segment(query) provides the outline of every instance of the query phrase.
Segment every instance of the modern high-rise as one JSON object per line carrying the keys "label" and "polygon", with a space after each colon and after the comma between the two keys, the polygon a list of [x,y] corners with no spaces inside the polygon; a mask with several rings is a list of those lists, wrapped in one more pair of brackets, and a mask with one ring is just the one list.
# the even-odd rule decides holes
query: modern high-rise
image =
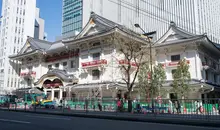
{"label": "modern high-rise", "polygon": [[36,36],[35,33],[37,33],[38,34],[36,38],[40,38],[41,35],[36,28],[36,24],[37,25],[39,26],[39,30],[42,30],[40,26],[42,25],[39,19],[39,10],[37,13],[36,4],[36,0],[3,0],[2,3],[2,10],[1,19],[2,23],[0,29],[1,27],[0,44],[1,44],[0,49],[0,94],[10,93],[11,91],[12,90],[18,88],[20,83],[19,74],[20,68],[18,64],[14,64],[13,62],[9,60],[8,56],[10,55],[17,54],[21,49],[26,41],[26,40],[28,36],[32,37]]}
{"label": "modern high-rise", "polygon": [[207,33],[210,39],[216,42],[220,42],[220,10],[218,9],[220,6],[220,0],[63,0],[63,21],[62,30],[63,37],[67,37],[71,35],[77,34],[86,24],[89,18],[91,11],[113,21],[126,26],[136,31],[141,31],[137,28],[134,28],[134,24],[138,23],[146,32],[157,31],[157,38],[161,37],[165,32],[168,28],[171,21],[175,22],[178,26],[191,33],[200,34]]}
{"label": "modern high-rise", "polygon": [[82,16],[83,2],[85,1],[81,0],[63,0],[63,10],[62,14],[63,12],[62,25],[62,35],[65,39],[65,37],[69,37],[74,35],[82,29]]}
{"label": "modern high-rise", "polygon": [[44,39],[45,35],[44,28],[45,23],[44,18],[43,20],[40,16],[40,9],[38,8],[36,8],[35,19],[35,28],[34,37],[40,39],[40,40],[44,40],[45,38]]}

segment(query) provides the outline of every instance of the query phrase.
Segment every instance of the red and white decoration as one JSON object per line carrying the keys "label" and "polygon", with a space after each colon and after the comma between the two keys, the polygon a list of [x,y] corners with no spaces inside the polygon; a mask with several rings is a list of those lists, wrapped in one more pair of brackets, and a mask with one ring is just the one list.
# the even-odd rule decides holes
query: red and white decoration
{"label": "red and white decoration", "polygon": [[85,62],[81,63],[82,67],[84,68],[88,67],[92,67],[102,65],[107,64],[107,60],[103,59],[101,60],[97,60],[89,62]]}
{"label": "red and white decoration", "polygon": [[35,77],[36,76],[36,72],[34,71],[30,71],[32,72],[26,72],[20,73],[21,78],[22,77],[29,76]]}
{"label": "red and white decoration", "polygon": [[[169,62],[165,64],[162,66],[170,67],[174,67],[179,65],[179,62]],[[190,61],[189,60],[185,61],[188,63],[186,64],[190,64]]]}
{"label": "red and white decoration", "polygon": [[134,62],[130,62],[130,63],[126,60],[120,60],[118,61],[120,65],[123,65],[128,64],[126,65],[131,64],[131,66],[137,67],[136,66],[138,65]]}
{"label": "red and white decoration", "polygon": [[61,83],[50,83],[48,84],[44,84],[44,87],[47,88],[52,88],[50,87],[54,88],[59,87],[64,85]]}

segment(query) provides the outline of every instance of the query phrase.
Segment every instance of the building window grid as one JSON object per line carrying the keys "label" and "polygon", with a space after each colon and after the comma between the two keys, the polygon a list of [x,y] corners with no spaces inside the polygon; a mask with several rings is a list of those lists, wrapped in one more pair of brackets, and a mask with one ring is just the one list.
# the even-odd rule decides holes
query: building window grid
{"label": "building window grid", "polygon": [[81,15],[82,14],[82,10],[77,10],[79,11],[76,11],[73,13],[67,15],[63,15],[63,20],[64,18],[63,22],[76,17]]}
{"label": "building window grid", "polygon": [[64,11],[63,15],[68,15],[74,12],[82,10],[82,5],[76,5],[71,7],[70,7],[65,10]]}
{"label": "building window grid", "polygon": [[71,8],[76,5],[81,5],[82,7],[82,1],[76,2],[78,1],[73,1],[71,2],[64,2],[63,9],[65,11],[69,9],[70,8]]}
{"label": "building window grid", "polygon": [[[81,17],[77,17],[80,19],[75,19],[74,17],[74,20],[72,19],[68,21],[62,22],[64,23],[63,27],[66,27],[70,25],[75,24],[79,22],[81,25],[82,23],[82,16],[79,16]],[[69,22],[70,21],[72,22]]]}

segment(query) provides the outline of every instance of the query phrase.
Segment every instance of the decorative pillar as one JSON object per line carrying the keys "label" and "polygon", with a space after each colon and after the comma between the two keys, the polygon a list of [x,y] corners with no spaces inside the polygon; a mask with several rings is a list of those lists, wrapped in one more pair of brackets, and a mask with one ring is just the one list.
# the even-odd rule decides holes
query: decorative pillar
{"label": "decorative pillar", "polygon": [[203,69],[202,71],[203,73],[203,79],[206,80],[206,70]]}
{"label": "decorative pillar", "polygon": [[103,97],[103,90],[101,86],[99,86],[100,88],[99,87],[100,91],[100,96],[102,100]]}
{"label": "decorative pillar", "polygon": [[52,87],[51,92],[51,99],[53,102],[54,98],[54,89]]}
{"label": "decorative pillar", "polygon": [[63,97],[63,91],[64,90],[60,89],[59,99],[60,101]]}
{"label": "decorative pillar", "polygon": [[207,99],[207,93],[204,94],[204,99]]}
{"label": "decorative pillar", "polygon": [[47,89],[44,89],[44,92],[46,96],[47,94]]}
{"label": "decorative pillar", "polygon": [[68,96],[66,97],[71,98],[71,89],[72,88],[68,87]]}

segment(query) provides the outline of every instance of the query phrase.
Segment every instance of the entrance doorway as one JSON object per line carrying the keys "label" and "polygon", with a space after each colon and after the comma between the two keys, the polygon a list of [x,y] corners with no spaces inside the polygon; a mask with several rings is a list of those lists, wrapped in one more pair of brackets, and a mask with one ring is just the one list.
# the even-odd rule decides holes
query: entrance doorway
{"label": "entrance doorway", "polygon": [[63,86],[63,84],[61,80],[59,79],[55,79],[52,81],[48,79],[49,80],[45,80],[43,84],[44,88],[48,95],[49,90],[51,92],[50,99],[52,100],[56,99],[59,100],[63,98],[63,93],[61,88],[59,87]]}
{"label": "entrance doorway", "polygon": [[54,98],[60,99],[59,98],[59,93],[60,92],[56,91],[54,93]]}

